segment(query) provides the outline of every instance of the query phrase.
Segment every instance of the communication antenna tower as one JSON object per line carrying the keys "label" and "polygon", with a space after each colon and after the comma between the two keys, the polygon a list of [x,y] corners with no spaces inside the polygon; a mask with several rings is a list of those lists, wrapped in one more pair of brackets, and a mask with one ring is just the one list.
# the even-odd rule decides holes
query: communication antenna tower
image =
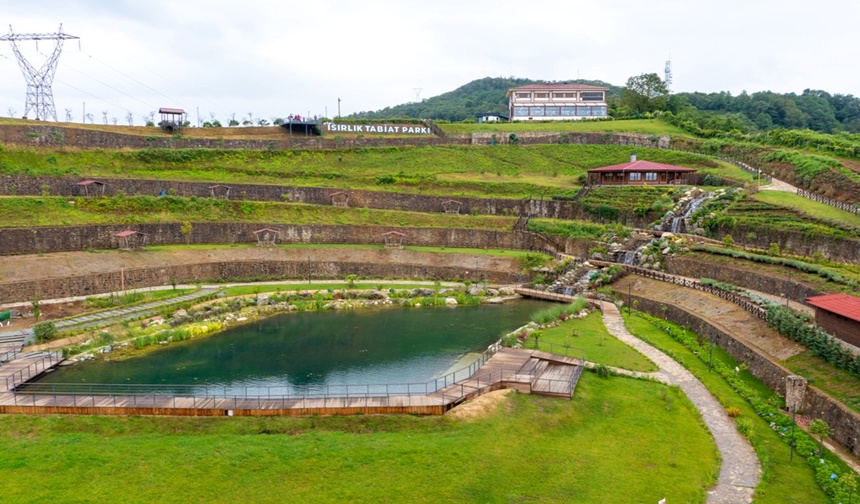
{"label": "communication antenna tower", "polygon": [[[39,34],[14,34],[11,25],[9,35],[0,36],[0,41],[9,41],[27,83],[26,102],[24,116],[25,118],[32,110],[38,120],[46,120],[50,118],[57,122],[57,117],[51,88],[64,40],[69,39],[79,39],[79,37],[63,33],[61,24],[57,33]],[[36,41],[37,47],[40,40],[56,40],[56,45],[53,51],[48,57],[47,61],[37,70],[29,63],[19,50],[17,41],[32,40]]]}
{"label": "communication antenna tower", "polygon": [[669,91],[672,83],[671,61],[670,59],[665,62],[664,77],[664,81],[668,92]]}
{"label": "communication antenna tower", "polygon": [[414,92],[415,90],[416,102],[420,102],[420,94],[423,88],[413,88]]}
{"label": "communication antenna tower", "polygon": [[66,108],[65,110],[66,114],[65,118],[66,122],[72,122],[72,109],[70,108]]}

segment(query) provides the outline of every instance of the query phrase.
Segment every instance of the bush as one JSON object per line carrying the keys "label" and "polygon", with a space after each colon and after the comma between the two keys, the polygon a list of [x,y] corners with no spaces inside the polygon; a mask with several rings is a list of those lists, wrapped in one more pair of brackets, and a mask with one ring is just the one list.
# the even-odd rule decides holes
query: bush
{"label": "bush", "polygon": [[35,338],[38,343],[49,341],[55,337],[57,333],[57,328],[53,322],[42,322],[34,325],[33,330]]}
{"label": "bush", "polygon": [[726,409],[726,411],[727,415],[732,418],[735,418],[741,415],[741,409],[735,406],[733,406]]}

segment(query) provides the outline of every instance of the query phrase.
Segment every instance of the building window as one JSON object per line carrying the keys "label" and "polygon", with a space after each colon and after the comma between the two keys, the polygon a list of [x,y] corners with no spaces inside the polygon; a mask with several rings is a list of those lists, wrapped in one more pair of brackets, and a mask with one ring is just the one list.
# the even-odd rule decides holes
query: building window
{"label": "building window", "polygon": [[646,172],[645,175],[645,180],[648,181],[656,181],[657,179],[657,173],[655,172]]}
{"label": "building window", "polygon": [[559,116],[560,114],[560,108],[558,107],[549,106],[545,107],[545,115],[548,116]]}
{"label": "building window", "polygon": [[515,98],[520,99],[529,99],[531,95],[529,92],[518,92],[516,93],[515,94]]}
{"label": "building window", "polygon": [[592,108],[592,115],[597,116],[607,116],[607,107],[603,106],[595,106],[590,108]]}
{"label": "building window", "polygon": [[549,97],[549,93],[545,92],[537,92],[539,93],[535,93],[535,98],[538,99],[548,99]]}
{"label": "building window", "polygon": [[601,91],[597,92],[582,92],[581,97],[583,101],[604,101],[604,93]]}
{"label": "building window", "polygon": [[529,107],[529,115],[534,116],[543,116],[544,114],[544,107],[540,106],[538,107]]}
{"label": "building window", "polygon": [[513,111],[513,115],[517,117],[521,117],[528,116],[529,114],[529,107],[514,107]]}
{"label": "building window", "polygon": [[576,98],[575,92],[556,92],[554,93],[553,94],[553,99],[567,99],[572,100]]}
{"label": "building window", "polygon": [[637,172],[631,172],[629,175],[629,180],[632,181],[640,181],[641,179],[641,173]]}
{"label": "building window", "polygon": [[575,116],[576,114],[576,107],[572,106],[568,106],[566,107],[561,107],[561,116]]}
{"label": "building window", "polygon": [[587,106],[578,106],[577,109],[577,115],[580,116],[590,116],[591,114],[591,107]]}

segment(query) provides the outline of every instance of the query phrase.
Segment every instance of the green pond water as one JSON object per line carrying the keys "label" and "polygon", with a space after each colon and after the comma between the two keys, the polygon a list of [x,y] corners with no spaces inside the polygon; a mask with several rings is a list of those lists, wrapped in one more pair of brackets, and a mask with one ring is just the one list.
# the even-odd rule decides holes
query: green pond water
{"label": "green pond water", "polygon": [[[285,313],[250,324],[232,328],[213,336],[171,344],[142,356],[122,361],[98,360],[63,367],[40,378],[39,383],[115,384],[154,384],[153,390],[194,393],[268,395],[343,393],[342,384],[421,384],[406,387],[407,392],[419,393],[426,382],[440,377],[469,362],[469,353],[482,352],[503,334],[527,322],[531,314],[547,306],[545,302],[521,300],[498,305],[427,308]],[[387,392],[397,393],[405,390],[394,387]],[[360,386],[350,390],[361,394]]]}

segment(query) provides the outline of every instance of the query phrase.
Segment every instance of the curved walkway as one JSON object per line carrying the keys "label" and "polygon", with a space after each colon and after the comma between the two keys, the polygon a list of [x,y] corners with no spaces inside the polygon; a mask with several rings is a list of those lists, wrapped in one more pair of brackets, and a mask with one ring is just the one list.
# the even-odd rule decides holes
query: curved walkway
{"label": "curved walkway", "polygon": [[620,313],[614,304],[604,303],[603,320],[610,334],[639,351],[655,362],[660,369],[659,374],[666,378],[666,382],[678,385],[700,412],[705,423],[711,432],[721,455],[722,461],[717,483],[708,493],[707,503],[732,504],[752,502],[755,489],[760,480],[760,464],[754,451],[748,441],[740,435],[720,404],[700,381],[686,369],[662,352],[633,336],[627,331]]}

